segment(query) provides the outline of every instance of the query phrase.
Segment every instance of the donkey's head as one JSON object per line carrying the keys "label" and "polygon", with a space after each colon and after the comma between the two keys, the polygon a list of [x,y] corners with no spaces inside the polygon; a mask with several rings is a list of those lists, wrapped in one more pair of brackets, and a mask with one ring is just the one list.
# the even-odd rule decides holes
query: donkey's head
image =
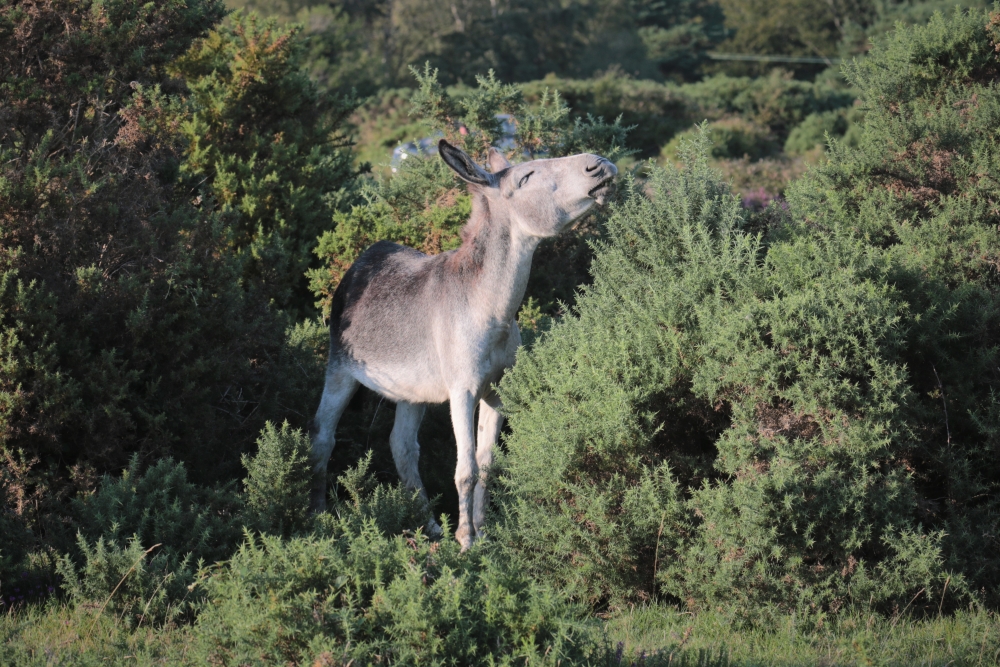
{"label": "donkey's head", "polygon": [[487,198],[491,214],[504,212],[513,224],[529,236],[544,237],[555,236],[584,215],[596,204],[604,205],[618,171],[615,165],[605,158],[597,155],[585,154],[549,159],[541,159],[513,165],[496,149],[490,148],[488,160],[492,174],[479,166],[464,152],[442,139],[439,143],[439,151],[446,164],[476,192]]}

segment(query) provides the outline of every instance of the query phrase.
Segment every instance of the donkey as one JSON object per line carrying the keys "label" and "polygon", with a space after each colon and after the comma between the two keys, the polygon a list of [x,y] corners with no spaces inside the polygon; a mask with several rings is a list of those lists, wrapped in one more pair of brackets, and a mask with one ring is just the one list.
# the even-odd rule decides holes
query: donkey
{"label": "donkey", "polygon": [[[333,295],[330,322],[330,352],[322,397],[313,424],[312,458],[314,467],[311,509],[325,511],[327,463],[335,444],[335,428],[360,383],[396,403],[395,421],[389,442],[401,481],[427,499],[418,471],[419,445],[416,437],[427,403],[449,402],[458,455],[455,477],[460,515],[456,538],[465,550],[482,532],[487,498],[485,478],[502,424],[499,399],[492,387],[513,363],[521,340],[515,317],[525,292],[532,256],[541,239],[557,235],[598,205],[604,204],[618,170],[608,159],[590,154],[531,161],[512,166],[498,150],[490,148],[487,172],[459,149],[441,139],[438,150],[445,163],[467,184],[472,200],[472,212],[458,249],[433,256],[383,240],[372,245],[351,265]],[[441,529],[431,516],[427,533],[438,535]],[[474,412],[479,404],[478,443]]]}

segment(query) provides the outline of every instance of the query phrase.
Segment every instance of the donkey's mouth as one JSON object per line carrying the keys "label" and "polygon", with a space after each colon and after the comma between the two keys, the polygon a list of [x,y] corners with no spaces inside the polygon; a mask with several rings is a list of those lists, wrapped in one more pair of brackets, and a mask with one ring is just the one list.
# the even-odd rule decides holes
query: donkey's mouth
{"label": "donkey's mouth", "polygon": [[600,183],[588,192],[588,196],[594,199],[598,205],[603,206],[606,202],[608,195],[613,191],[614,185],[614,177],[609,177],[600,182]]}

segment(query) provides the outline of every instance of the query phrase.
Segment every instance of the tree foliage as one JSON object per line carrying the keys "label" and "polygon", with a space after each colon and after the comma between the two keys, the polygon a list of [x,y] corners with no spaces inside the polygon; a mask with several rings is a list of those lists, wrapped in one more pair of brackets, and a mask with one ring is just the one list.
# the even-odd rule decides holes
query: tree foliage
{"label": "tree foliage", "polygon": [[0,319],[5,368],[0,383],[0,450],[9,466],[5,482],[22,518],[39,530],[60,499],[93,488],[101,473],[120,470],[136,451],[145,459],[170,454],[193,463],[199,479],[211,479],[238,465],[238,455],[268,417],[286,416],[303,421],[302,405],[311,401],[320,374],[307,369],[315,360],[287,324],[310,301],[303,275],[317,234],[345,200],[353,174],[335,129],[349,106],[323,98],[298,68],[294,33],[238,16],[225,28],[214,28],[226,13],[220,2],[44,2],[0,3],[0,33],[6,47],[0,55]]}
{"label": "tree foliage", "polygon": [[[476,77],[492,69],[503,82],[532,81],[550,74],[566,77],[586,77],[615,68],[635,76],[683,80],[696,78],[705,59],[705,52],[727,36],[719,4],[704,0],[531,0],[462,0],[450,3],[421,0],[346,1],[333,3],[287,0],[247,0],[237,5],[304,24],[310,42],[316,76],[343,91],[355,88],[367,94],[381,87],[412,86],[408,68],[431,61],[444,83],[473,85]],[[350,53],[336,63],[331,55]]]}

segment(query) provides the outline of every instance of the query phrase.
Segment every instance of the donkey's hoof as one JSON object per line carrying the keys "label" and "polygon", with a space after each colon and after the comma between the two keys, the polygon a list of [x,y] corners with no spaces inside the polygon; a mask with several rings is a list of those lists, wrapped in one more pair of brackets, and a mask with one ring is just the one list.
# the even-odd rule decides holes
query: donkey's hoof
{"label": "donkey's hoof", "polygon": [[321,514],[325,512],[327,508],[326,496],[325,491],[322,493],[312,493],[310,498],[309,509],[309,514]]}
{"label": "donkey's hoof", "polygon": [[467,527],[459,527],[454,536],[461,546],[461,551],[465,552],[472,546],[476,539],[474,531]]}
{"label": "donkey's hoof", "polygon": [[432,516],[429,520],[425,527],[425,532],[428,537],[435,538],[439,538],[443,535],[443,531],[441,527]]}

